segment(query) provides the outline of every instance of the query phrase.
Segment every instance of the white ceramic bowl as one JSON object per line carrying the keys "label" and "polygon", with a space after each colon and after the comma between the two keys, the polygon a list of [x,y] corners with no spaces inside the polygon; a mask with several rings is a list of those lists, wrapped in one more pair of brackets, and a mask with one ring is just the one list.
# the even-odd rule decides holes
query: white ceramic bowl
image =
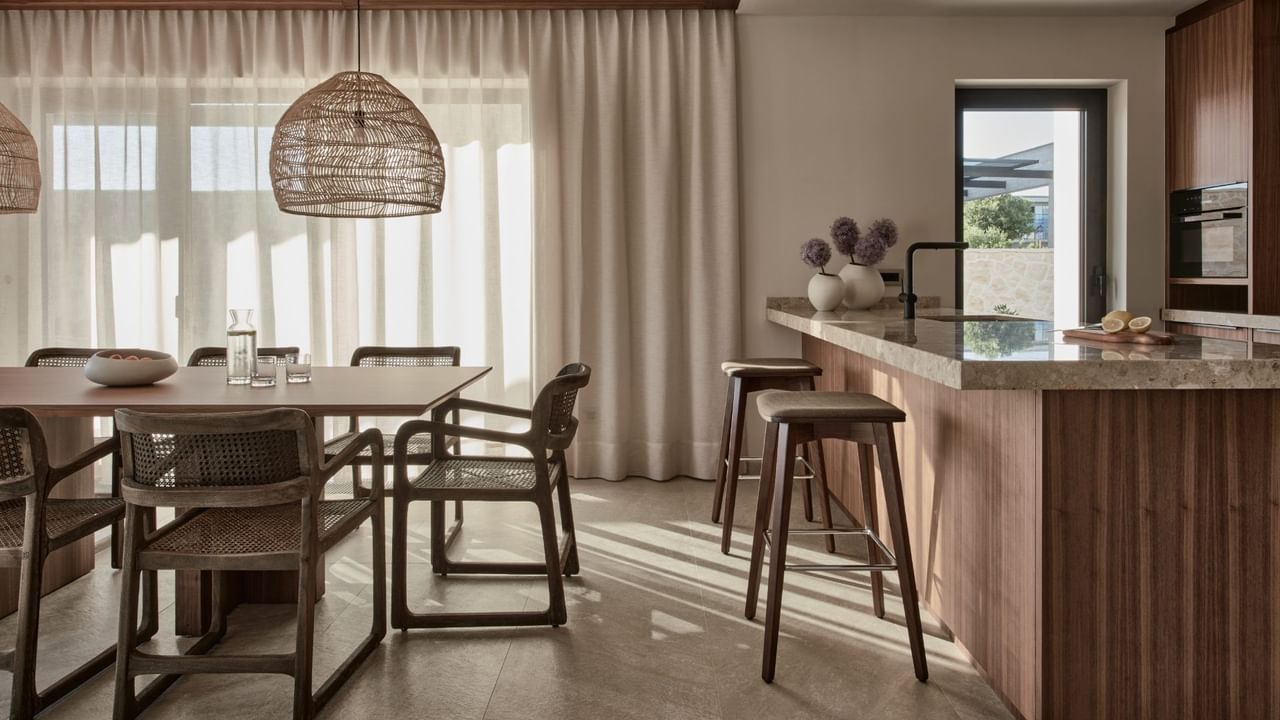
{"label": "white ceramic bowl", "polygon": [[[176,360],[171,355],[162,352],[140,349],[115,349],[97,353],[90,357],[84,369],[85,377],[96,384],[116,387],[149,385],[164,379],[174,374],[178,367]],[[112,354],[118,354],[124,358],[135,357],[139,359],[112,359]]]}

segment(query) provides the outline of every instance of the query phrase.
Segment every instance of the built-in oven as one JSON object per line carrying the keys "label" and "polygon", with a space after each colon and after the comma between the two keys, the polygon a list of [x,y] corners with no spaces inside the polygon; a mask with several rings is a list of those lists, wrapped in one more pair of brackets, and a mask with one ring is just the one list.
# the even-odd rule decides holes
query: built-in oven
{"label": "built-in oven", "polygon": [[1170,275],[1176,278],[1248,278],[1248,184],[1238,183],[1173,192],[1170,197]]}

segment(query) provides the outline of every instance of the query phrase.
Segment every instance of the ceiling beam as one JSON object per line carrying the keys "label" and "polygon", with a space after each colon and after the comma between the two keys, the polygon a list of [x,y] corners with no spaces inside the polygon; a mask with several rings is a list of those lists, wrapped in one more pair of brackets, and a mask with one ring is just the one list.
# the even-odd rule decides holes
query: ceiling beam
{"label": "ceiling beam", "polygon": [[[740,0],[361,0],[361,6],[368,10],[436,10],[589,9],[737,9]],[[357,0],[0,0],[0,9],[51,10],[334,10],[355,9]]]}

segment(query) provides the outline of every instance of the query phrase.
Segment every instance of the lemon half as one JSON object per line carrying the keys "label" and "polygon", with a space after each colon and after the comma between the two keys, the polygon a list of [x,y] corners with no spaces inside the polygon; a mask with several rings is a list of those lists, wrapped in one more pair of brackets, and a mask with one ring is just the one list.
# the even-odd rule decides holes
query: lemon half
{"label": "lemon half", "polygon": [[1145,333],[1152,327],[1152,320],[1150,317],[1142,316],[1140,317],[1136,317],[1129,321],[1127,326],[1129,330],[1135,333]]}
{"label": "lemon half", "polygon": [[1134,318],[1133,314],[1126,310],[1113,310],[1102,317],[1104,322],[1110,319],[1115,319],[1121,321],[1126,327],[1130,320]]}
{"label": "lemon half", "polygon": [[1111,317],[1107,317],[1103,319],[1101,324],[1102,328],[1106,333],[1111,334],[1117,333],[1123,331],[1126,327],[1126,322],[1118,318]]}

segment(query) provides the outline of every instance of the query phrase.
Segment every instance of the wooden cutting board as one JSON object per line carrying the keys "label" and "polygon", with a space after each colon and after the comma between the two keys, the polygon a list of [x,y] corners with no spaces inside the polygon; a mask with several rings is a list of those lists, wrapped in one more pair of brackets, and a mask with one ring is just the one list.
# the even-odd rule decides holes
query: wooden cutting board
{"label": "wooden cutting board", "polygon": [[1121,344],[1162,345],[1172,344],[1174,340],[1174,334],[1155,331],[1149,331],[1145,333],[1135,333],[1127,330],[1116,333],[1107,333],[1101,329],[1091,328],[1070,329],[1063,332],[1064,337],[1069,339]]}

